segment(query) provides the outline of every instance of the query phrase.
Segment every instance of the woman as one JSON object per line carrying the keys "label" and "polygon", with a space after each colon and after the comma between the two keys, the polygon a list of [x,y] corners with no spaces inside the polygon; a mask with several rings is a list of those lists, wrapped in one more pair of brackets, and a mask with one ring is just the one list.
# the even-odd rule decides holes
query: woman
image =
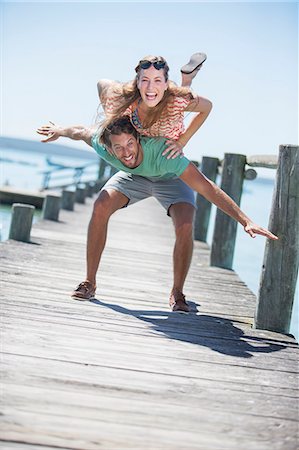
{"label": "woman", "polygon": [[[107,80],[99,80],[98,85],[99,97],[108,121],[112,120],[121,115],[129,115],[133,124],[140,134],[147,136],[162,136],[169,139],[168,146],[164,154],[168,153],[167,158],[174,158],[183,153],[183,149],[208,116],[213,104],[207,99],[194,95],[189,87],[179,87],[168,79],[169,66],[162,56],[148,56],[141,59],[135,69],[136,75],[134,80],[125,84]],[[184,112],[193,112],[197,113],[185,131],[184,124]],[[195,58],[196,61],[193,72],[198,71],[197,63],[201,60]],[[189,76],[189,85],[193,76],[192,72],[184,76]]]}

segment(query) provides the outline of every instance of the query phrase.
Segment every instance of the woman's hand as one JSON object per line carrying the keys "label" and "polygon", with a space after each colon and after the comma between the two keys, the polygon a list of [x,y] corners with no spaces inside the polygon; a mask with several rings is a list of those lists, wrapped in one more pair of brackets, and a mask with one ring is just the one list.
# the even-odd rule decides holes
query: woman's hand
{"label": "woman's hand", "polygon": [[244,231],[249,234],[253,239],[254,237],[255,239],[256,235],[260,235],[264,236],[269,239],[276,240],[279,238],[268,230],[252,222],[248,222],[244,227]]}
{"label": "woman's hand", "polygon": [[41,135],[46,136],[46,138],[41,140],[41,142],[48,142],[57,140],[60,136],[61,138],[61,127],[58,126],[53,123],[54,122],[49,121],[50,125],[41,126],[41,127],[37,129],[37,133]]}
{"label": "woman's hand", "polygon": [[178,141],[168,139],[165,144],[166,145],[166,149],[163,151],[162,156],[163,156],[167,155],[167,159],[174,159],[178,157],[179,156],[182,158],[184,156],[183,149],[183,145]]}

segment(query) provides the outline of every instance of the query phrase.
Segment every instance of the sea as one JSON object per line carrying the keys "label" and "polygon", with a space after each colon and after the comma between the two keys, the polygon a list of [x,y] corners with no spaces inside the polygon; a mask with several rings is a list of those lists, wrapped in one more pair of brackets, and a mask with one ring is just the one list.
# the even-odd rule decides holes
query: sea
{"label": "sea", "polygon": [[[50,185],[58,185],[63,182],[71,182],[76,169],[84,167],[81,181],[95,179],[98,171],[98,162],[90,160],[90,155],[84,158],[84,150],[78,157],[78,151],[74,151],[74,157],[71,152],[52,155],[48,154],[44,151],[35,151],[31,152],[27,150],[7,148],[0,148],[0,186],[9,186],[26,190],[37,191],[41,189],[45,179],[45,172],[52,171]],[[239,276],[256,295],[258,294],[265,244],[265,238],[258,236],[254,239],[250,238],[243,230],[241,226],[238,227],[233,267]],[[244,180],[241,208],[252,220],[262,226],[267,227],[270,213],[275,177],[275,171],[270,169],[257,169],[258,175],[256,180]],[[11,206],[0,205],[0,240],[7,240],[8,236],[11,217]],[[299,338],[298,310],[299,300],[298,282],[293,309],[290,331],[298,342]],[[216,213],[216,209],[213,204],[211,215],[210,226],[207,239],[211,246],[213,232],[213,224]],[[40,211],[35,211],[34,222],[40,221]]]}

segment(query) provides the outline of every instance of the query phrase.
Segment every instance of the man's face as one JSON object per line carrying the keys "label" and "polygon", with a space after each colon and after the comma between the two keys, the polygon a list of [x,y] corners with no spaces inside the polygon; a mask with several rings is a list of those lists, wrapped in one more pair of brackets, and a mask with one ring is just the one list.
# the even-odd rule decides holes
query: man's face
{"label": "man's face", "polygon": [[127,168],[134,168],[138,166],[142,161],[142,150],[141,146],[134,136],[126,133],[123,133],[119,135],[110,135],[110,140],[111,144],[110,149],[115,157],[124,164]]}

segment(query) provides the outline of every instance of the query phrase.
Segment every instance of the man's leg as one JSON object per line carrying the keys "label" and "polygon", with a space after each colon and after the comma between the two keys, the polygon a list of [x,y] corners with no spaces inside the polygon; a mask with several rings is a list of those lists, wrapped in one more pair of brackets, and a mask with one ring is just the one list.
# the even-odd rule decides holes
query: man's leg
{"label": "man's leg", "polygon": [[176,203],[170,207],[169,212],[174,224],[175,229],[176,239],[173,254],[173,288],[175,288],[182,292],[184,284],[191,262],[193,250],[193,222],[195,209],[190,203]]}
{"label": "man's leg", "polygon": [[175,229],[176,239],[173,254],[173,286],[170,298],[170,305],[174,311],[188,312],[189,308],[185,301],[185,298],[183,292],[184,283],[190,267],[193,250],[193,222],[195,209],[190,203],[177,203],[170,206],[169,213],[173,221]]}
{"label": "man's leg", "polygon": [[169,302],[173,311],[189,312],[189,308],[186,302],[182,291],[187,274],[190,266],[193,249],[193,220],[196,207],[194,191],[179,178],[171,178],[173,179],[162,180],[152,183],[152,189],[153,195],[165,209],[172,220],[175,228],[176,238],[173,254],[173,286]]}
{"label": "man's leg", "polygon": [[94,297],[96,286],[96,276],[101,256],[105,246],[106,242],[108,221],[113,213],[117,210],[125,206],[128,202],[128,198],[122,193],[112,189],[108,189],[106,190],[102,190],[97,200],[95,201],[92,216],[88,227],[87,244],[87,252],[86,256],[87,260],[87,265],[86,280],[78,286],[72,294],[72,297],[78,299],[87,300]]}

